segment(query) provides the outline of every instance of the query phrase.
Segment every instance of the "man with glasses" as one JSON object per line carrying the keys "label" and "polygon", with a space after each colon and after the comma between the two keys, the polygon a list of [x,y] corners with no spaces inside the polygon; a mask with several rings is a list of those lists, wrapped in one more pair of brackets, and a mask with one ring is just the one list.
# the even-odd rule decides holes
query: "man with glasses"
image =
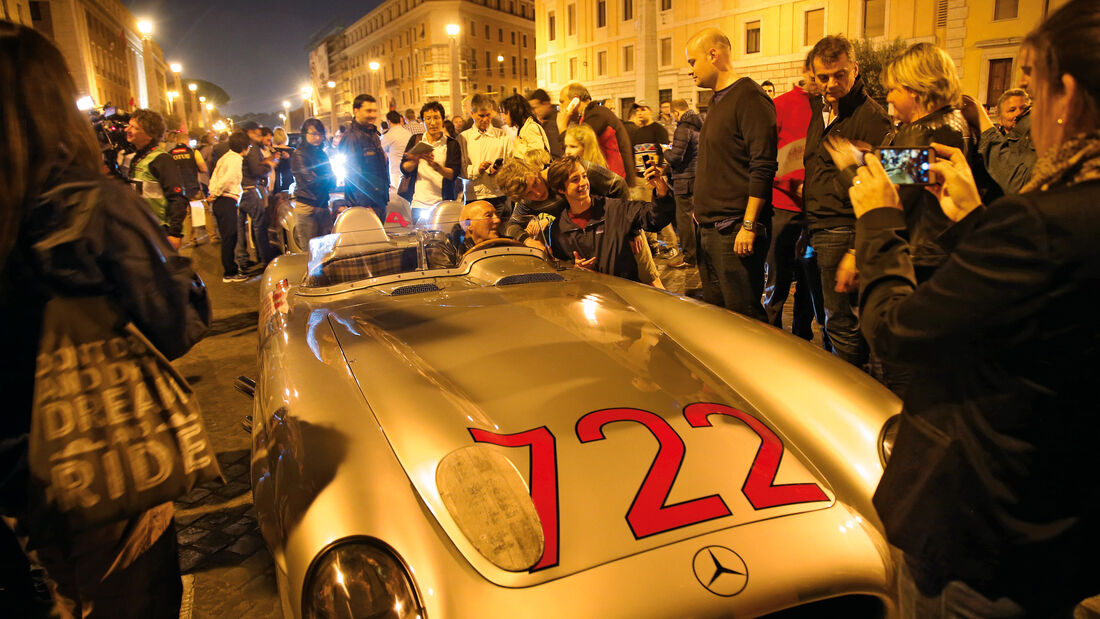
{"label": "man with glasses", "polygon": [[188,215],[189,204],[184,192],[178,169],[171,155],[160,146],[166,127],[163,118],[156,112],[146,109],[138,109],[133,112],[126,128],[127,140],[136,148],[136,152],[125,157],[122,166],[135,191],[144,198],[150,209],[164,227],[171,245],[177,250],[181,246],[183,221]]}

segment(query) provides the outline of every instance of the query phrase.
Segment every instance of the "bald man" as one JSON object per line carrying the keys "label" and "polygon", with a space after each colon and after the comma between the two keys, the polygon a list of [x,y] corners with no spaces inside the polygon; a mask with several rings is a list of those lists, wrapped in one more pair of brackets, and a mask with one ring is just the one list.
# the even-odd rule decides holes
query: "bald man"
{"label": "bald man", "polygon": [[754,80],[734,73],[729,39],[717,29],[709,28],[696,33],[687,43],[686,58],[697,86],[713,90],[714,94],[700,132],[693,210],[699,226],[697,259],[705,301],[762,321],[768,320],[761,301],[764,287],[764,271],[771,217],[770,200],[773,180],[777,169],[777,130],[775,108],[771,99]]}
{"label": "bald man", "polygon": [[501,238],[498,230],[501,221],[495,208],[490,202],[480,200],[465,204],[460,214],[460,224],[474,246],[489,240]]}

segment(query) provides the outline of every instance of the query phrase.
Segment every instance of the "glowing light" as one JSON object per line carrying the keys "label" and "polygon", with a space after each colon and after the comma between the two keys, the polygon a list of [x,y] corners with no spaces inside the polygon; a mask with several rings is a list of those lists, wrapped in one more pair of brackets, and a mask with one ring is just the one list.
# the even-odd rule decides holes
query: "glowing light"
{"label": "glowing light", "polygon": [[170,100],[174,100],[175,98],[179,97],[179,92],[177,91],[167,91],[167,96]]}
{"label": "glowing light", "polygon": [[327,86],[330,88],[335,88],[337,82],[330,80],[327,82]]}
{"label": "glowing light", "polygon": [[334,566],[334,569],[336,573],[336,577],[338,585],[345,586],[345,578],[340,569]]}
{"label": "glowing light", "polygon": [[301,92],[304,98],[308,98],[312,96],[313,90],[311,86],[305,86],[301,88]]}
{"label": "glowing light", "polygon": [[179,62],[174,62],[169,65],[170,70],[174,73],[181,73],[182,71],[182,66]]}
{"label": "glowing light", "polygon": [[503,62],[504,60],[504,56],[502,55],[498,55],[497,58],[498,62]]}
{"label": "glowing light", "polygon": [[199,101],[205,103],[206,99],[206,97],[204,96],[200,96],[199,99]]}
{"label": "glowing light", "polygon": [[[337,185],[343,185],[346,174],[346,155],[342,152],[334,155],[331,159],[331,165],[335,176],[337,180]],[[313,249],[311,245],[311,254]]]}
{"label": "glowing light", "polygon": [[212,103],[206,103],[205,106],[206,110],[211,111],[212,111],[214,107]]}
{"label": "glowing light", "polygon": [[198,87],[196,83],[189,83],[188,86],[188,90],[192,92],[196,92]]}
{"label": "glowing light", "polygon": [[147,20],[138,20],[137,26],[139,33],[146,36],[150,35],[153,31],[153,25],[151,21]]}
{"label": "glowing light", "polygon": [[399,614],[401,613],[403,606],[402,602],[400,601],[396,601],[394,607],[395,612]]}
{"label": "glowing light", "polygon": [[95,106],[94,101],[91,96],[83,96],[76,101],[76,105],[79,111],[87,111],[92,110]]}
{"label": "glowing light", "polygon": [[371,71],[376,71],[380,68],[380,64],[376,61],[371,61],[368,66]]}
{"label": "glowing light", "polygon": [[597,317],[596,312],[599,306],[599,303],[597,299],[590,297],[584,297],[581,301],[583,311],[587,320],[593,324],[597,324]]}
{"label": "glowing light", "polygon": [[285,100],[282,102],[282,106],[286,109],[288,109],[290,106],[291,105],[289,101]]}
{"label": "glowing light", "polygon": [[448,36],[457,36],[460,31],[460,26],[456,24],[448,24],[445,29]]}
{"label": "glowing light", "polygon": [[219,132],[224,131],[227,127],[226,123],[218,119],[212,126],[214,130]]}

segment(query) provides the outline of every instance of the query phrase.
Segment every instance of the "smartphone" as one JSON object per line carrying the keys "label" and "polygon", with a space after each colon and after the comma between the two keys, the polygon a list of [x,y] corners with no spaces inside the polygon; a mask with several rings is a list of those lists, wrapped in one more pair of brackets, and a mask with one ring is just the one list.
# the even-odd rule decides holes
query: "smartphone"
{"label": "smartphone", "polygon": [[891,182],[897,185],[928,185],[934,183],[929,165],[935,161],[935,151],[927,147],[908,148],[904,147],[884,147],[877,150],[878,156]]}
{"label": "smartphone", "polygon": [[494,161],[493,166],[494,168],[499,170],[503,165],[504,161],[503,158],[498,158]]}
{"label": "smartphone", "polygon": [[579,97],[574,97],[567,106],[566,111],[569,113],[571,113],[576,109],[580,102]]}

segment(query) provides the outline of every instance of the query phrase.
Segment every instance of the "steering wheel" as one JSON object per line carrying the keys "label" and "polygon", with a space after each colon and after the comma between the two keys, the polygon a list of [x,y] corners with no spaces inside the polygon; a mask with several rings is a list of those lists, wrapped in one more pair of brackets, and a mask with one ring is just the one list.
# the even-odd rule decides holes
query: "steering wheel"
{"label": "steering wheel", "polygon": [[520,247],[526,247],[523,244],[510,238],[502,237],[482,241],[467,251],[466,254],[475,251],[497,247],[507,247],[511,246]]}

